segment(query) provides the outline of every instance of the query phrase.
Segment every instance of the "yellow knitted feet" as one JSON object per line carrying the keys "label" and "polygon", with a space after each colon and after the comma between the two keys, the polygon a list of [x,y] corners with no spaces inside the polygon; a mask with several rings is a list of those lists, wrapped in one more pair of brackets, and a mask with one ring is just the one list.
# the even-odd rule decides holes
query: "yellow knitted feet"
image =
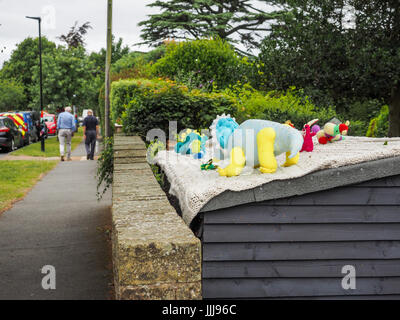
{"label": "yellow knitted feet", "polygon": [[232,149],[231,154],[231,163],[225,168],[224,169],[220,168],[218,170],[218,174],[219,172],[220,176],[225,176],[229,177],[241,175],[240,174],[245,165],[246,161],[245,155],[243,149],[240,147],[236,147]]}
{"label": "yellow knitted feet", "polygon": [[260,165],[260,172],[265,173],[273,173],[277,171],[278,165],[274,153],[274,146],[276,135],[275,129],[269,128],[261,129],[257,135],[258,155]]}

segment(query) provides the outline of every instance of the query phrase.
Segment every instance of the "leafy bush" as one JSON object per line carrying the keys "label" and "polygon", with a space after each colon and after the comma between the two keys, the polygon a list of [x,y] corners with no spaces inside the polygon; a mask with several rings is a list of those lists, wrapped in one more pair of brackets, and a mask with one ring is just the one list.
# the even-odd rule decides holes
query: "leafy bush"
{"label": "leafy bush", "polygon": [[236,110],[235,103],[235,99],[223,93],[208,93],[197,90],[189,91],[187,87],[182,85],[178,85],[174,82],[169,80],[154,80],[152,81],[140,79],[129,81],[125,80],[113,84],[112,89],[112,105],[114,115],[118,116],[122,113],[122,122],[125,133],[132,134],[138,134],[145,138],[148,131],[155,128],[161,129],[167,134],[169,131],[169,121],[178,121],[178,130],[186,128],[193,128],[197,129],[208,128],[217,115],[225,113],[232,113]]}
{"label": "leafy bush", "polygon": [[389,107],[386,105],[381,108],[379,115],[371,120],[368,128],[367,135],[369,137],[387,137],[388,135],[389,123]]}
{"label": "leafy bush", "polygon": [[348,111],[346,112],[345,117],[351,119],[356,119],[367,123],[367,126],[371,119],[377,117],[379,114],[381,109],[384,104],[381,100],[375,99],[370,100],[362,101],[355,101],[349,102],[347,107]]}
{"label": "leafy bush", "polygon": [[165,56],[158,60],[154,65],[154,72],[158,75],[168,77],[177,81],[182,80],[185,76],[190,78],[198,89],[212,82],[217,84],[219,87],[224,88],[237,81],[242,67],[242,63],[240,58],[236,53],[230,44],[220,39],[203,39],[178,43],[174,42],[168,42]]}
{"label": "leafy bush", "polygon": [[138,52],[133,52],[124,56],[115,63],[113,64],[112,69],[111,81],[116,81],[122,79],[145,78],[152,78],[152,70],[151,65],[146,58],[146,54]]}
{"label": "leafy bush", "polygon": [[282,123],[287,120],[291,120],[299,130],[306,123],[314,119],[319,119],[319,123],[323,124],[329,121],[336,115],[334,110],[331,107],[323,110],[317,110],[315,106],[306,98],[301,98],[297,95],[297,91],[293,88],[284,93],[274,91],[264,94],[245,84],[242,88],[238,89],[235,87],[225,90],[226,94],[237,96],[237,107],[236,120],[240,123],[248,119],[265,119]]}
{"label": "leafy bush", "polygon": [[145,55],[146,62],[154,63],[164,56],[166,52],[166,46],[167,45],[163,44],[148,52]]}
{"label": "leafy bush", "polygon": [[129,103],[136,97],[141,95],[145,95],[154,90],[160,89],[164,86],[166,82],[161,80],[136,79],[138,80],[122,80],[113,82],[111,86],[110,100],[111,104],[111,117],[114,122],[118,122]]}

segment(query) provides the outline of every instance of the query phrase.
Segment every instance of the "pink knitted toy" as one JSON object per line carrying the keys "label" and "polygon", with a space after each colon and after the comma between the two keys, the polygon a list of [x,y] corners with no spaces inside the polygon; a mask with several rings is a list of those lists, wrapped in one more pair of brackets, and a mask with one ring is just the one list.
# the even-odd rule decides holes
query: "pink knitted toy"
{"label": "pink knitted toy", "polygon": [[303,131],[303,135],[304,141],[303,146],[300,152],[304,152],[304,151],[308,152],[312,152],[314,147],[313,141],[312,137],[316,135],[316,133],[312,132],[311,133],[310,125],[306,124],[304,127]]}

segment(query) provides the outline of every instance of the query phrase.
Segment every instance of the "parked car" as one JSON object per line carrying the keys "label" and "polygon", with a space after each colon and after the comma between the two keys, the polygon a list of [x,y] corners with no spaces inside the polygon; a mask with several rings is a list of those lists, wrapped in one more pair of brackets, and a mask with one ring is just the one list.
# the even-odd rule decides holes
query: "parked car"
{"label": "parked car", "polygon": [[36,142],[39,140],[39,136],[37,130],[37,129],[34,123],[34,116],[32,111],[18,111],[15,113],[19,113],[23,115],[24,120],[28,127],[29,136],[30,140],[30,143],[35,142]]}
{"label": "parked car", "polygon": [[42,120],[45,124],[47,128],[47,135],[56,135],[57,131],[57,123],[56,116],[53,114],[47,114],[47,113],[43,115]]}
{"label": "parked car", "polygon": [[28,124],[25,122],[24,117],[21,113],[9,112],[5,113],[1,113],[0,116],[5,117],[7,117],[12,120],[21,133],[23,138],[23,145],[29,145],[31,141],[30,137],[29,132]]}
{"label": "parked car", "polygon": [[22,135],[20,131],[12,120],[8,117],[4,116],[4,117],[0,116],[0,149],[4,149],[11,152],[19,147],[22,147],[24,143]]}

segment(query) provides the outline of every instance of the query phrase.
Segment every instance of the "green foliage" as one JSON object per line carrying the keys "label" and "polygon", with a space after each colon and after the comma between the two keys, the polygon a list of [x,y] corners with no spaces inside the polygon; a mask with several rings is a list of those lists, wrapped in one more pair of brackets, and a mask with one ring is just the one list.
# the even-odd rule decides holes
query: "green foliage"
{"label": "green foliage", "polygon": [[[60,46],[52,52],[43,56],[43,92],[45,104],[54,107],[62,107],[69,105],[87,106],[88,90],[90,89],[89,84],[92,79],[90,72],[91,66],[87,58],[85,51],[82,47],[66,49]],[[32,106],[39,105],[39,86],[38,79],[39,75],[38,66],[32,67],[33,73],[33,78],[35,85],[30,87],[30,91],[32,98]]]}
{"label": "green foliage", "polygon": [[137,96],[141,95],[145,95],[154,90],[162,88],[165,82],[158,80],[139,79],[134,81],[130,80],[123,80],[117,81],[112,83],[110,98],[111,102],[111,117],[114,122],[119,122],[123,113],[130,102],[132,100]]}
{"label": "green foliage", "polygon": [[381,100],[375,99],[363,101],[349,101],[348,103],[347,112],[342,112],[338,117],[344,121],[352,118],[349,133],[354,136],[366,136],[367,132],[370,122],[373,118],[377,117],[382,107],[383,103]]}
{"label": "green foliage", "polygon": [[[368,128],[368,122],[357,120],[350,120],[350,125],[348,133],[349,136],[365,136]],[[340,117],[341,121],[345,122],[348,118],[342,117]]]}
{"label": "green foliage", "polygon": [[79,27],[77,25],[77,20],[74,25],[74,26],[71,27],[69,32],[65,35],[61,35],[58,39],[66,43],[69,48],[76,48],[80,46],[84,46],[85,44],[83,36],[87,33],[89,29],[93,29],[90,25],[90,21],[85,23]]}
{"label": "green foliage", "polygon": [[147,147],[147,158],[150,164],[150,166],[156,179],[162,188],[166,187],[165,186],[165,177],[164,173],[158,165],[154,164],[152,164],[153,162],[154,157],[156,156],[159,151],[166,150],[166,148],[165,144],[156,138],[156,139],[149,143],[146,143]]}
{"label": "green foliage", "polygon": [[123,56],[112,65],[112,72],[115,73],[119,73],[124,70],[129,69],[136,67],[139,63],[143,63],[145,61],[143,55],[144,57],[144,54],[140,52],[132,52]]}
{"label": "green foliage", "polygon": [[26,97],[24,93],[24,89],[22,85],[18,84],[13,81],[5,80],[0,79],[0,112],[8,111],[13,110],[20,110],[26,108]]}
{"label": "green foliage", "polygon": [[284,93],[273,91],[266,94],[255,90],[250,85],[246,85],[242,87],[236,87],[230,88],[225,91],[228,95],[236,96],[238,101],[237,106],[236,118],[239,123],[249,119],[264,119],[282,123],[289,119],[299,130],[305,124],[314,119],[320,119],[319,123],[323,124],[327,122],[335,116],[335,112],[331,107],[324,110],[317,110],[315,106],[306,98],[300,98],[298,92],[292,87]]}
{"label": "green foliage", "polygon": [[381,108],[382,109],[377,117],[372,119],[369,125],[367,135],[369,137],[387,137],[388,135],[389,123],[389,107],[386,105]]}
{"label": "green foliage", "polygon": [[118,82],[112,84],[112,105],[114,117],[119,117],[122,111],[122,123],[124,127],[124,131],[129,134],[139,134],[144,138],[149,130],[157,128],[162,129],[167,135],[169,131],[169,121],[178,121],[178,130],[186,128],[193,128],[197,129],[208,128],[217,115],[224,113],[233,113],[235,110],[235,99],[223,93],[208,93],[197,90],[189,91],[186,86],[180,85],[168,80],[154,80],[139,79],[135,80],[125,80]]}
{"label": "green foliage", "polygon": [[[33,100],[29,88],[36,83],[37,80],[32,78],[34,72],[38,73],[35,68],[39,65],[39,43],[38,38],[34,39],[29,37],[17,44],[17,48],[13,51],[9,60],[5,62],[1,71],[1,78],[9,80],[16,81],[21,84],[24,88],[28,101]],[[52,53],[56,47],[56,43],[49,41],[46,37],[42,37],[42,54],[44,55]]]}
{"label": "green foliage", "polygon": [[[106,51],[103,47],[99,52],[92,52],[89,57],[89,61],[93,64],[93,69],[92,71],[95,76],[100,75],[104,81],[106,55]],[[123,39],[119,38],[118,42],[115,42],[115,38],[113,35],[112,40],[112,46],[111,63],[113,64],[115,63],[130,52],[129,47],[123,44]]]}
{"label": "green foliage", "polygon": [[241,67],[241,60],[235,52],[230,44],[223,40],[219,39],[203,39],[201,40],[189,41],[177,43],[173,42],[168,44],[166,54],[158,62],[154,64],[154,70],[156,74],[174,79],[178,81],[182,81],[192,87],[202,88],[213,83],[219,87],[224,88],[240,79],[239,71]]}
{"label": "green foliage", "polygon": [[357,119],[364,122],[368,124],[370,120],[378,115],[381,109],[384,104],[382,100],[376,99],[369,100],[363,101],[362,100],[350,102],[348,104],[348,110],[345,114],[345,117],[349,119]]}
{"label": "green foliage", "polygon": [[112,65],[111,76],[111,81],[117,81],[123,79],[146,78],[152,78],[152,71],[151,64],[147,62],[146,55],[142,53],[133,52],[124,56],[114,64]]}
{"label": "green foliage", "polygon": [[[334,104],[340,113],[350,112],[349,101],[384,100],[393,110],[391,119],[392,127],[390,135],[400,135],[400,114],[394,110],[400,105],[400,28],[400,1],[328,0],[279,0],[278,3],[285,5],[288,14],[279,16],[272,26],[272,31],[264,41],[259,58],[264,65],[265,86],[260,89],[267,90],[285,90],[293,85],[302,88],[315,104],[321,107]],[[352,14],[347,13],[352,6],[354,10]],[[380,112],[378,107],[373,112]],[[349,20],[356,22],[352,24]]]}
{"label": "green foliage", "polygon": [[167,45],[163,44],[156,47],[156,48],[150,51],[145,54],[145,59],[146,57],[147,62],[154,63],[156,62],[165,55],[166,51],[166,46]]}
{"label": "green foliage", "polygon": [[147,147],[147,158],[149,162],[151,161],[155,158],[159,151],[166,150],[166,146],[163,142],[156,138],[156,139],[149,143],[149,144]]}
{"label": "green foliage", "polygon": [[230,0],[222,1],[200,0],[157,0],[147,6],[157,8],[158,13],[149,15],[149,19],[138,23],[143,27],[141,36],[146,44],[157,45],[167,39],[197,39],[205,37],[212,37],[217,36],[232,43],[239,42],[239,41],[249,48],[258,46],[258,40],[261,36],[260,32],[269,30],[267,23],[281,14],[281,11],[267,12],[266,8],[260,7],[261,3],[266,4],[275,4],[277,1],[267,0],[258,1],[250,0]]}
{"label": "green foliage", "polygon": [[105,138],[103,143],[104,145],[97,163],[98,164],[97,171],[97,196],[99,200],[100,200],[109,187],[112,185],[113,181],[114,159],[113,142],[113,137],[109,138]]}

